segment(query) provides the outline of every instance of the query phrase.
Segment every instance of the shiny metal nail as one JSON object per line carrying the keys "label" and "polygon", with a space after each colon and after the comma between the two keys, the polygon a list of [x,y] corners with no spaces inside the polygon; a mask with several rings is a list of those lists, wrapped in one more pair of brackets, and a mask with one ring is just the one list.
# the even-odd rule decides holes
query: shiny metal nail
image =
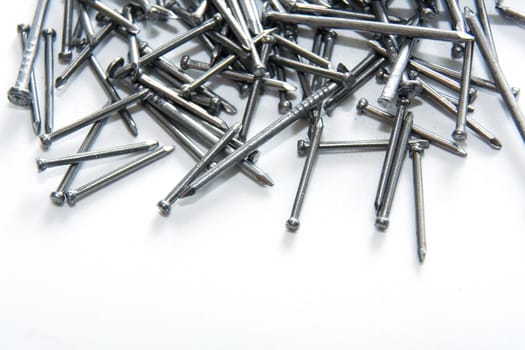
{"label": "shiny metal nail", "polygon": [[413,177],[416,214],[416,231],[419,262],[423,263],[426,257],[427,252],[426,239],[424,200],[423,186],[422,167],[421,160],[423,156],[425,145],[417,142],[409,143],[409,154],[412,159]]}
{"label": "shiny metal nail", "polygon": [[63,17],[62,36],[61,49],[58,55],[59,60],[64,63],[70,62],[72,58],[72,43],[73,21],[73,0],[64,0],[64,12]]}
{"label": "shiny metal nail", "polygon": [[488,40],[491,45],[494,55],[497,59],[497,52],[494,38],[485,2],[485,0],[475,0],[474,2],[476,7],[476,11],[478,16],[484,32]]}
{"label": "shiny metal nail", "polygon": [[277,34],[272,35],[275,39],[277,44],[285,47],[308,60],[312,63],[320,66],[326,68],[331,68],[332,66],[331,62],[315,53],[306,49],[294,42],[282,36]]}
{"label": "shiny metal nail", "polygon": [[368,32],[384,34],[401,35],[410,37],[449,41],[460,41],[460,42],[473,40],[473,37],[467,33],[441,29],[391,23],[383,23],[372,21],[368,21],[331,17],[315,16],[275,12],[270,11],[263,13],[263,18],[267,21],[271,21],[294,24],[304,24],[312,26],[346,29],[351,29]]}
{"label": "shiny metal nail", "polygon": [[[466,32],[465,23],[462,12],[459,5],[457,0],[445,0],[445,3],[448,9],[448,13],[450,16],[452,29],[461,32]],[[451,54],[453,58],[458,58],[462,57],[464,53],[465,47],[459,43],[455,42],[452,48]]]}
{"label": "shiny metal nail", "polygon": [[218,141],[197,163],[169,193],[163,200],[159,201],[157,205],[163,215],[169,215],[171,208],[182,192],[195,178],[203,172],[219,153],[221,153],[228,144],[241,130],[241,123],[236,123],[229,129],[225,133]]}
{"label": "shiny metal nail", "polygon": [[329,79],[344,83],[346,85],[350,85],[355,79],[350,73],[337,71],[332,69],[328,69],[317,66],[315,66],[297,61],[277,55],[271,55],[270,60],[275,64],[280,65],[284,67],[292,68],[296,70],[321,76]]}
{"label": "shiny metal nail", "polygon": [[456,127],[452,134],[453,138],[457,141],[465,141],[467,137],[466,126],[469,101],[469,93],[472,70],[473,57],[474,53],[474,42],[468,42],[465,46],[463,56],[462,75],[460,95],[458,109],[456,124]]}
{"label": "shiny metal nail", "polygon": [[394,166],[395,158],[399,148],[399,144],[407,111],[408,106],[410,103],[410,99],[403,97],[398,100],[398,106],[394,124],[389,139],[390,140],[383,163],[378,186],[374,203],[374,205],[377,213],[380,209],[383,206],[387,190],[392,177],[392,170]]}
{"label": "shiny metal nail", "polygon": [[158,47],[139,58],[137,67],[130,63],[130,64],[125,65],[114,73],[115,78],[124,78],[135,71],[139,67],[141,67],[151,63],[158,59],[162,56],[185,43],[219,25],[223,20],[221,14],[216,14],[210,19],[204,22],[200,25],[191,29]]}
{"label": "shiny metal nail", "polygon": [[[386,151],[390,142],[390,139],[379,139],[375,140],[365,140],[343,141],[336,141],[320,142],[318,149],[319,154],[331,154],[342,153],[359,152],[382,151]],[[311,146],[310,141],[304,140],[299,140],[297,143],[297,152],[299,156],[306,156]],[[424,139],[415,139],[413,138],[409,140],[409,145],[416,142],[425,145],[425,149],[430,145],[429,141]]]}
{"label": "shiny metal nail", "polygon": [[[29,89],[31,96],[31,110],[32,124],[33,130],[36,135],[40,135],[42,120],[40,105],[40,101],[38,93],[38,88],[36,76],[34,69],[32,69],[30,73]],[[16,27],[19,33],[23,52],[27,41],[27,36],[30,29],[29,25],[24,24],[20,24]]]}
{"label": "shiny metal nail", "polygon": [[[217,76],[237,81],[249,83],[253,83],[256,79],[255,75],[249,73],[239,72],[231,70],[226,70],[216,75]],[[278,79],[266,78],[264,77],[260,79],[265,88],[276,88],[282,91],[286,91],[291,92],[297,90],[297,87],[285,81]],[[189,56],[182,56],[180,63],[181,68],[185,70],[189,69],[193,69],[201,71],[206,71],[212,68],[209,63],[204,62],[191,59]]]}
{"label": "shiny metal nail", "polygon": [[149,89],[142,89],[137,92],[105,107],[79,120],[59,129],[55,130],[51,133],[41,134],[40,139],[43,145],[49,145],[56,140],[64,137],[72,133],[81,129],[86,126],[107,118],[120,110],[124,107],[128,106],[146,98],[150,93]]}
{"label": "shiny metal nail", "polygon": [[484,33],[481,24],[473,12],[469,8],[465,8],[465,18],[471,30],[476,38],[476,42],[493,77],[501,95],[506,104],[516,126],[523,140],[525,141],[525,117],[509,85],[496,57],[494,55],[490,43]]}
{"label": "shiny metal nail", "polygon": [[[76,163],[78,164],[73,164],[68,167],[61,181],[56,190],[51,193],[50,196],[51,201],[56,205],[61,206],[63,205],[66,199],[65,193],[69,188],[75,178],[81,167],[82,163]],[[92,147],[104,125],[106,124],[107,118],[97,122],[92,126],[87,134],[84,139],[78,151],[79,153],[89,151]]]}
{"label": "shiny metal nail", "polygon": [[147,166],[158,160],[163,158],[175,150],[173,146],[164,146],[141,157],[100,177],[86,184],[75,189],[67,190],[66,195],[67,201],[69,205],[75,205],[78,201],[110,184]]}
{"label": "shiny metal nail", "polygon": [[31,71],[33,70],[33,65],[38,51],[43,22],[48,8],[49,0],[38,0],[33,19],[27,38],[23,55],[15,84],[8,90],[8,98],[11,103],[21,106],[29,106],[32,101],[32,96],[30,90]]}
{"label": "shiny metal nail", "polygon": [[233,15],[230,8],[226,4],[223,0],[210,0],[216,8],[223,17],[225,21],[228,25],[232,32],[241,44],[243,48],[247,51],[251,51],[252,46],[251,41],[249,37],[243,30],[237,19]]}
{"label": "shiny metal nail", "polygon": [[413,117],[412,112],[408,112],[403,116],[402,129],[401,134],[396,148],[392,165],[392,169],[390,174],[389,179],[385,192],[384,199],[377,211],[375,225],[379,230],[384,231],[388,228],[390,222],[389,218],[402,166],[406,157],[409,137],[412,129]]}
{"label": "shiny metal nail", "polygon": [[58,76],[55,82],[55,87],[59,89],[63,88],[69,79],[83,64],[87,60],[97,47],[114,29],[114,25],[110,23],[101,28],[95,37],[94,44],[92,45],[86,45],[83,49],[64,70],[62,74]]}
{"label": "shiny metal nail", "polygon": [[147,141],[143,142],[119,146],[93,151],[77,153],[73,155],[51,159],[41,158],[36,158],[37,167],[40,172],[44,171],[49,168],[54,167],[80,163],[87,161],[94,160],[140,152],[149,151],[158,147],[158,141]]}
{"label": "shiny metal nail", "polygon": [[45,54],[45,102],[44,125],[44,132],[48,133],[52,132],[54,125],[54,42],[56,37],[56,33],[54,29],[45,29],[42,33],[44,38]]}
{"label": "shiny metal nail", "polygon": [[322,118],[318,116],[312,124],[313,130],[313,135],[311,139],[311,146],[308,152],[300,179],[297,191],[292,208],[290,217],[286,222],[286,227],[289,231],[294,232],[298,230],[300,223],[300,215],[306,194],[308,186],[318,155],[318,151],[322,133],[324,127]]}

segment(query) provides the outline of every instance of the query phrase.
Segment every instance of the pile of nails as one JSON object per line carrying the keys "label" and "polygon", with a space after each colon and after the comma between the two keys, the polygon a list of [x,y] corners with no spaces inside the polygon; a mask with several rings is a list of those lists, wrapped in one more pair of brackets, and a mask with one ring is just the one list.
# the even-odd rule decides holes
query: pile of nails
{"label": "pile of nails", "polygon": [[[298,154],[306,157],[291,215],[285,226],[292,232],[298,229],[300,212],[317,156],[321,153],[370,150],[384,151],[385,155],[375,200],[376,228],[387,230],[396,187],[405,158],[412,158],[415,192],[418,254],[421,261],[425,260],[426,248],[421,160],[425,148],[435,146],[458,156],[467,156],[460,143],[466,141],[467,129],[494,148],[501,148],[499,140],[470,116],[478,88],[489,90],[501,96],[521,136],[525,139],[525,120],[517,102],[519,90],[509,85],[500,67],[484,0],[475,0],[475,12],[468,7],[461,9],[457,0],[414,0],[409,18],[394,16],[390,9],[392,1],[372,0],[270,0],[262,4],[251,0],[203,0],[197,1],[131,0],[118,10],[100,0],[65,0],[61,46],[57,58],[68,67],[54,80],[55,30],[43,28],[50,0],[38,0],[32,24],[18,26],[23,48],[23,56],[16,82],[7,94],[13,104],[27,107],[31,110],[34,131],[46,146],[83,128],[90,127],[76,154],[56,159],[37,159],[40,171],[49,167],[68,165],[65,175],[50,199],[59,206],[66,202],[72,205],[95,191],[164,157],[174,150],[173,146],[159,147],[158,142],[150,141],[92,151],[95,140],[110,116],[117,116],[134,136],[139,132],[128,107],[139,104],[197,163],[157,206],[167,216],[176,200],[191,196],[229,169],[235,167],[258,184],[272,186],[272,179],[256,165],[260,146],[300,119],[308,120],[307,139],[298,141]],[[323,124],[327,115],[373,77],[385,83],[375,107],[365,99],[359,99],[357,110],[390,125],[390,139],[338,142],[322,141]],[[105,107],[62,128],[53,128],[54,89],[63,87],[83,66],[90,66],[110,100]],[[421,99],[438,106],[455,121],[451,139],[414,124],[410,106],[413,99]],[[129,163],[77,188],[70,187],[83,162],[135,152],[145,152]],[[358,64],[349,70],[343,63],[334,64],[331,58],[338,36],[354,30],[369,47],[369,54]],[[450,41],[452,58],[462,61],[462,69],[456,69],[416,57],[413,50],[421,40]],[[279,96],[277,107],[281,116],[257,133],[248,133],[261,93],[276,88]],[[209,83],[220,77],[237,86],[247,98],[239,122],[229,127],[221,117],[220,113],[237,114],[236,107]],[[186,28],[183,33],[167,38],[163,44],[153,47],[141,39],[140,30],[144,23],[153,26],[174,21]],[[128,44],[128,49],[105,69],[97,61],[96,52],[104,49],[107,36],[121,36]],[[33,66],[41,41],[45,52],[45,108],[41,119],[37,87]],[[190,41],[195,42],[212,57],[209,62],[195,61],[178,48]],[[503,17],[519,24],[525,23],[525,14],[498,1],[495,7]],[[492,79],[481,78],[472,73],[473,54],[478,47]],[[305,26],[314,34],[312,49],[305,49],[297,42],[298,26]],[[438,29],[431,20],[439,15],[450,21],[450,29]],[[295,90],[294,81],[302,88],[302,99],[293,105],[291,91]],[[165,56],[176,48],[180,58],[180,66]]]}

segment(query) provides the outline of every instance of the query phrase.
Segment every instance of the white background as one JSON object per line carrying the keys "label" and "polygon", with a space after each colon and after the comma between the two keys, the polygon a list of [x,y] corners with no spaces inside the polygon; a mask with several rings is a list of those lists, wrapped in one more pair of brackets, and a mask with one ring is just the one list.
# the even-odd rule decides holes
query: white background
{"label": "white background", "polygon": [[[468,158],[459,158],[432,146],[423,159],[428,243],[428,259],[422,267],[417,261],[411,163],[405,162],[387,234],[375,231],[373,201],[383,157],[382,152],[355,154],[323,155],[319,158],[305,202],[298,234],[287,233],[285,227],[304,160],[296,156],[295,141],[305,137],[305,123],[299,122],[262,147],[259,166],[270,174],[277,184],[272,188],[260,188],[242,174],[231,172],[191,199],[176,204],[169,219],[160,216],[155,205],[195,163],[179,146],[171,156],[80,202],[75,208],[53,206],[48,197],[62,179],[63,169],[54,168],[38,175],[34,160],[38,156],[52,157],[76,152],[85,131],[56,142],[46,153],[31,130],[29,112],[3,101],[0,122],[1,197],[0,211],[0,349],[288,349],[524,349],[525,287],[524,145],[498,96],[480,89],[474,116],[503,141],[502,151],[493,150],[472,134],[467,141]],[[388,130],[372,119],[355,114],[355,105],[360,96],[375,101],[382,87],[372,81],[325,120],[324,140],[344,140],[388,137]],[[88,67],[81,70],[56,98],[56,126],[63,126],[103,106],[107,100]],[[15,24],[31,20],[35,0],[3,3],[0,19],[4,51],[1,68],[1,91],[6,92],[14,82],[21,55]],[[501,63],[512,86],[524,86],[525,30],[501,19],[490,9]],[[449,137],[455,123],[431,106],[417,101],[412,108],[416,122]],[[364,57],[366,45],[358,36],[341,30],[334,60],[352,66]],[[276,93],[269,91],[260,103],[251,134],[278,118]],[[94,148],[135,142],[118,119],[104,129]],[[158,139],[163,145],[174,142],[140,110],[133,113],[141,132],[137,140]],[[461,62],[449,60],[450,44],[424,41],[418,47],[419,55],[459,67]],[[85,165],[75,183],[76,187],[127,161],[119,159]],[[97,55],[105,67],[113,57],[126,54],[126,43],[115,37]],[[182,31],[161,30],[151,23],[141,33],[155,46]],[[213,84],[242,111],[245,102],[231,85],[220,87],[220,79]],[[47,24],[61,29],[62,1],[53,2]],[[185,52],[203,58],[207,56],[190,44],[168,56],[177,61]],[[476,52],[475,74],[485,76],[485,71]],[[309,30],[301,29],[301,42],[309,48]],[[37,64],[38,75],[43,79],[42,54]],[[406,5],[405,1],[393,1],[395,9]],[[229,123],[241,118],[223,115]],[[57,64],[57,75],[65,68]],[[448,27],[443,18],[439,26]]]}

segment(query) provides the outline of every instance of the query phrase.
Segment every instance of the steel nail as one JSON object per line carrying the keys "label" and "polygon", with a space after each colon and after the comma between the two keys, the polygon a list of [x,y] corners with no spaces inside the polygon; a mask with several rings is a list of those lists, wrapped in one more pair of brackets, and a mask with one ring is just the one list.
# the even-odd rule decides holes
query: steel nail
{"label": "steel nail", "polygon": [[104,175],[86,184],[75,189],[68,190],[66,193],[66,198],[69,205],[75,205],[78,201],[108,185],[119,180],[128,175],[154,162],[163,158],[175,150],[173,146],[164,146],[141,157]]}
{"label": "steel nail", "polygon": [[311,143],[300,179],[297,191],[292,208],[290,217],[286,222],[286,227],[289,231],[294,232],[298,230],[300,223],[300,214],[309,183],[318,155],[318,151],[322,133],[324,127],[322,118],[318,116],[312,125],[313,129],[313,135]]}
{"label": "steel nail", "polygon": [[[40,135],[42,120],[40,106],[40,101],[38,92],[38,88],[36,76],[34,69],[31,69],[30,75],[29,90],[32,96],[31,101],[31,108],[32,124],[33,130],[36,135]],[[29,25],[23,24],[19,24],[17,27],[18,33],[19,31],[22,47],[23,51],[27,42],[27,36],[30,29]]]}
{"label": "steel nail", "polygon": [[63,17],[62,36],[61,49],[58,55],[59,60],[64,63],[70,62],[72,58],[72,43],[73,21],[73,0],[64,0],[64,12]]}
{"label": "steel nail", "polygon": [[417,142],[409,143],[409,154],[412,159],[413,177],[415,201],[416,213],[416,229],[418,252],[419,261],[423,263],[426,257],[427,252],[426,239],[424,200],[423,186],[422,167],[421,160],[423,156],[425,145]]}
{"label": "steel nail", "polygon": [[45,102],[44,125],[44,132],[48,133],[52,132],[54,125],[54,42],[56,37],[56,33],[54,29],[45,29],[42,33],[44,38],[45,50]]}
{"label": "steel nail", "polygon": [[163,215],[169,215],[171,208],[182,192],[189,184],[211,164],[216,156],[223,151],[228,144],[241,130],[241,123],[236,123],[229,129],[225,133],[218,141],[197,163],[183,178],[169,193],[166,197],[157,204],[160,210]]}
{"label": "steel nail", "polygon": [[124,107],[128,106],[140,100],[145,99],[150,92],[149,89],[142,89],[137,92],[105,107],[71,124],[49,133],[40,135],[40,139],[43,145],[47,146],[56,140],[64,137],[88,125],[107,118]]}
{"label": "steel nail", "polygon": [[152,150],[158,147],[158,141],[147,141],[143,142],[107,148],[94,151],[75,153],[77,154],[52,159],[40,158],[36,158],[37,167],[40,172],[44,171],[49,168],[54,167],[80,163],[87,161],[94,160],[140,152]]}
{"label": "steel nail", "polygon": [[32,101],[32,96],[30,90],[30,78],[36,56],[38,51],[43,22],[48,8],[49,0],[38,0],[33,19],[27,38],[23,55],[15,84],[8,90],[8,98],[11,103],[21,106],[29,106]]}

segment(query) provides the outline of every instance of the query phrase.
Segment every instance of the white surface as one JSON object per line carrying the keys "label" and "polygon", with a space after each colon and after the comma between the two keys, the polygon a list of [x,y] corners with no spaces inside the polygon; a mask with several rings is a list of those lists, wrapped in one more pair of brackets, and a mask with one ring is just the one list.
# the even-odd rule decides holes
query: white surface
{"label": "white surface", "polygon": [[[433,147],[425,154],[423,166],[429,255],[423,267],[417,262],[412,181],[410,163],[405,163],[387,234],[374,231],[373,203],[383,153],[324,155],[319,159],[304,206],[299,234],[288,234],[283,227],[290,210],[304,159],[296,157],[295,141],[305,136],[303,124],[298,123],[261,148],[260,167],[269,172],[277,184],[271,189],[260,188],[240,173],[214,184],[193,199],[176,204],[169,219],[160,216],[155,205],[194,163],[180,147],[168,158],[80,202],[74,209],[53,207],[48,198],[62,177],[63,169],[50,169],[38,175],[33,159],[38,155],[57,156],[76,151],[84,132],[56,142],[45,154],[31,129],[28,111],[10,105],[4,97],[0,122],[0,159],[3,163],[0,190],[0,349],[303,349],[523,349],[525,320],[524,195],[524,145],[498,97],[480,90],[474,116],[503,141],[503,150],[495,151],[470,134],[464,160]],[[324,141],[384,137],[389,134],[378,122],[355,114],[355,104],[360,96],[375,100],[381,88],[373,81],[326,120]],[[56,126],[64,125],[101,107],[107,99],[86,68],[57,97]],[[14,81],[21,54],[15,24],[30,21],[34,1],[4,3],[0,22],[5,35],[1,91],[6,92]],[[492,16],[501,62],[512,86],[523,86],[524,30]],[[342,31],[334,62],[342,61],[351,67],[364,56],[364,42]],[[430,106],[414,106],[416,122],[449,136],[454,123]],[[128,143],[133,140],[118,120],[103,130],[96,147]],[[133,114],[141,131],[138,140],[159,139],[164,145],[173,141],[141,112]],[[257,131],[276,118],[277,99],[273,93],[264,98],[251,131]],[[78,186],[119,163],[105,161],[85,168],[75,182]],[[125,43],[114,38],[99,56],[105,67],[115,55],[124,55]],[[448,61],[450,44],[424,43],[418,49],[422,52],[435,52]],[[49,22],[59,29],[62,2],[54,2]],[[243,103],[232,87],[220,89],[242,110]],[[484,75],[477,52],[475,73]],[[155,26],[149,26],[144,34],[155,34]],[[237,118],[224,116],[229,123]],[[42,77],[41,60],[37,69]],[[166,39],[157,37],[152,44]]]}

